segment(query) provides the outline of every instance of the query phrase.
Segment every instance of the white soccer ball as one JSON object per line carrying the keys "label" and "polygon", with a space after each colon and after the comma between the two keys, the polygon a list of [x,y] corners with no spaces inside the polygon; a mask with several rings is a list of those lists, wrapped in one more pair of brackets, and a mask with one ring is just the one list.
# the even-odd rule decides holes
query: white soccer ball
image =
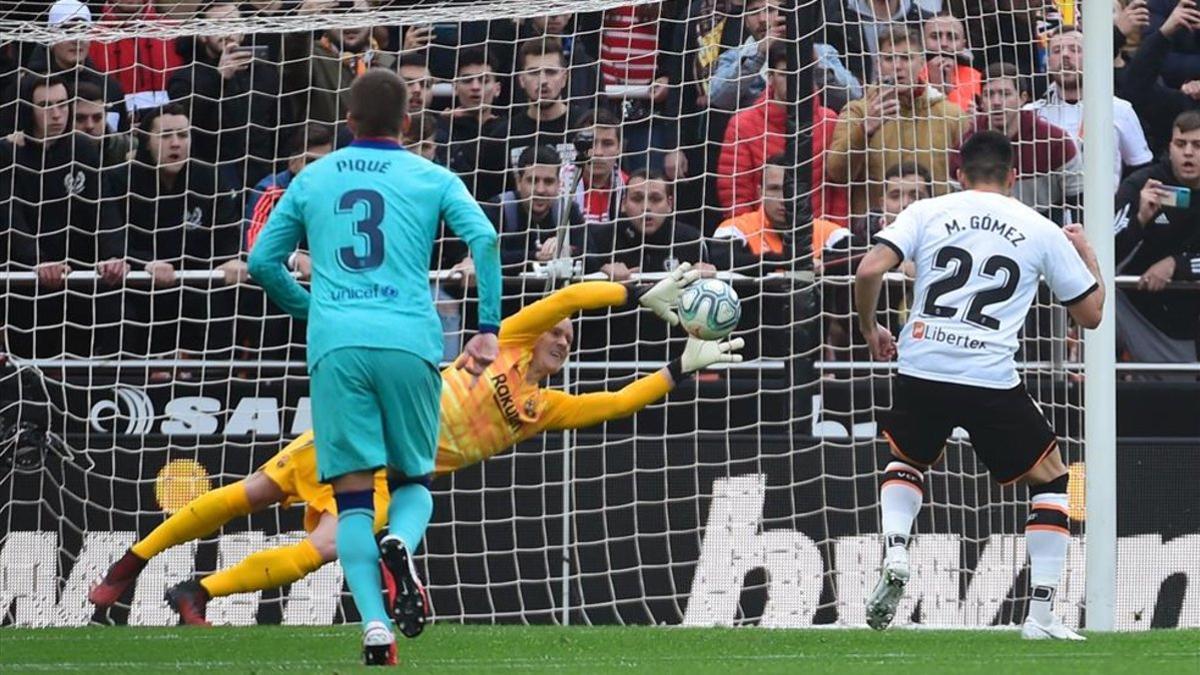
{"label": "white soccer ball", "polygon": [[707,279],[692,284],[681,293],[678,304],[678,312],[683,327],[692,336],[706,340],[717,340],[728,336],[737,326],[741,313],[740,300],[733,288],[728,283],[714,279]]}

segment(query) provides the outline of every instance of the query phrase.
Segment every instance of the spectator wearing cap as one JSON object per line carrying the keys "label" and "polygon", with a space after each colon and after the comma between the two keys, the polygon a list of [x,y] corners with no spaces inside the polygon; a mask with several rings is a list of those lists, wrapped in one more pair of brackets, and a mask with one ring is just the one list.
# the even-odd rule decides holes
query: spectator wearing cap
{"label": "spectator wearing cap", "polygon": [[1160,80],[1172,51],[1173,40],[1189,32],[1194,36],[1200,29],[1200,10],[1192,0],[1181,0],[1159,28],[1146,34],[1135,54],[1128,61],[1123,78],[1118,81],[1120,94],[1130,102],[1145,128],[1150,149],[1155,155],[1159,155],[1169,146],[1173,131],[1173,122],[1183,111],[1200,109],[1200,70],[1193,71],[1179,89],[1161,85]]}
{"label": "spectator wearing cap", "polygon": [[[173,355],[177,347],[188,353],[225,354],[232,347],[236,284],[246,280],[246,264],[239,259],[241,222],[237,192],[211,165],[191,157],[191,126],[185,109],[173,103],[146,113],[139,123],[136,161],[129,163],[126,193],[127,257],[132,264],[152,275],[153,294],[132,293],[127,300],[133,321],[126,332],[129,350],[136,354]],[[215,270],[222,272],[224,287],[179,285],[177,275],[180,270]]]}
{"label": "spectator wearing cap", "polygon": [[683,262],[689,262],[702,271],[712,271],[716,268],[709,263],[704,240],[699,230],[676,219],[672,199],[667,183],[661,174],[639,169],[631,175],[623,193],[621,205],[621,220],[615,223],[594,225],[589,230],[585,269],[587,273],[600,272],[619,282],[627,280],[637,273],[669,272]]}
{"label": "spectator wearing cap", "polygon": [[[1017,176],[1012,192],[1014,197],[1061,225],[1079,222],[1083,187],[1083,166],[1076,142],[1070,134],[1022,107],[1028,100],[1028,94],[1022,85],[1024,79],[1014,64],[998,63],[989,65],[981,97],[981,108],[975,122],[975,130],[995,130],[1006,134],[1013,143]],[[952,157],[952,170],[958,170],[959,158],[957,151]]]}
{"label": "spectator wearing cap", "polygon": [[[1082,139],[1085,132],[1083,128],[1082,73],[1083,60],[1082,31],[1068,25],[1049,38],[1047,52],[1048,71],[1051,83],[1044,97],[1027,105],[1040,118],[1068,132],[1077,139]],[[1123,99],[1113,96],[1113,110],[1115,142],[1114,188],[1118,186],[1124,171],[1130,171],[1151,162],[1153,158],[1140,122],[1131,104]]]}
{"label": "spectator wearing cap", "polygon": [[[252,185],[273,172],[280,125],[278,99],[280,84],[277,68],[243,47],[243,35],[239,33],[198,35],[194,41],[194,56],[190,64],[175,70],[167,84],[170,99],[185,106],[193,123],[192,157],[217,165],[235,186]],[[231,1],[217,1],[204,8],[203,18],[215,23],[238,20],[241,15],[238,3]]]}
{"label": "spectator wearing cap", "polygon": [[914,160],[928,170],[933,178],[935,195],[949,191],[948,152],[959,146],[963,135],[970,125],[970,117],[919,79],[925,65],[920,36],[901,26],[895,26],[878,35],[879,52],[876,56],[880,83],[869,87],[865,98],[848,104],[840,116],[832,140],[826,152],[825,178],[833,183],[850,185],[850,213],[857,216],[866,213],[870,205],[878,202],[884,175],[888,166]]}
{"label": "spectator wearing cap", "polygon": [[[125,37],[110,41],[95,40],[90,46],[90,57],[100,70],[115,77],[134,108],[157,105],[166,100],[166,82],[171,72],[184,63],[183,57],[177,52],[175,39],[152,37]],[[150,22],[162,20],[151,0],[112,0],[104,4],[99,21],[101,32],[106,28],[119,29],[131,22]]]}
{"label": "spectator wearing cap", "polygon": [[1182,23],[1187,29],[1173,31],[1170,37],[1170,48],[1164,59],[1162,70],[1163,81],[1170,87],[1180,88],[1187,82],[1195,80],[1200,72],[1200,23],[1195,14],[1198,4],[1193,0],[1148,0],[1150,15],[1149,25],[1144,32],[1144,36],[1157,31],[1176,13],[1183,7]]}
{"label": "spectator wearing cap", "polygon": [[[60,77],[73,92],[85,83],[93,85],[101,91],[106,111],[105,123],[112,131],[127,128],[124,101],[125,93],[116,79],[101,72],[88,55],[91,42],[86,35],[81,33],[48,45],[40,44],[34,47],[26,68],[36,73]],[[88,26],[92,24],[92,15],[87,6],[78,0],[59,0],[50,7],[47,23],[51,29],[70,30],[77,25]],[[19,98],[14,83],[12,89],[4,94],[1,103],[4,121],[0,121],[0,127],[7,133],[15,128],[15,116],[12,108]]]}
{"label": "spectator wearing cap", "polygon": [[[104,294],[123,279],[128,269],[122,258],[121,214],[101,170],[99,150],[94,140],[72,131],[70,96],[67,83],[58,77],[27,73],[19,80],[18,136],[0,143],[0,233],[7,233],[8,266],[20,270],[35,270],[38,283],[29,296],[22,290],[9,297],[8,344],[13,353],[30,358],[58,358],[65,352],[81,356],[115,351],[115,328],[119,313],[110,302],[98,302],[93,293],[63,293],[66,278],[75,268],[93,268],[101,280],[90,290]],[[93,324],[101,329],[92,335]]]}
{"label": "spectator wearing cap", "polygon": [[974,114],[976,110],[976,97],[980,94],[982,86],[982,74],[972,66],[972,55],[968,49],[965,28],[960,20],[948,13],[942,13],[927,20],[922,27],[925,49],[928,55],[922,79],[941,92],[947,100],[969,114]]}
{"label": "spectator wearing cap", "polygon": [[[1132,360],[1149,362],[1196,363],[1197,319],[1200,314],[1200,296],[1186,291],[1169,290],[1167,286],[1172,280],[1200,280],[1200,111],[1192,110],[1179,114],[1172,126],[1172,137],[1167,158],[1133,173],[1123,182],[1116,196],[1115,243],[1118,274],[1139,275],[1138,290],[1117,290],[1117,340]],[[1184,207],[1176,195],[1181,191],[1190,191],[1190,204]]]}
{"label": "spectator wearing cap", "polygon": [[[770,52],[769,84],[755,105],[736,114],[727,126],[719,157],[716,183],[717,201],[728,217],[759,210],[762,185],[762,169],[768,157],[784,152],[787,138],[787,47],[784,41],[772,41]],[[847,193],[845,188],[825,180],[824,149],[832,139],[837,125],[837,115],[813,101],[815,130],[812,136],[812,157],[810,203],[813,216],[844,220],[847,213]]]}

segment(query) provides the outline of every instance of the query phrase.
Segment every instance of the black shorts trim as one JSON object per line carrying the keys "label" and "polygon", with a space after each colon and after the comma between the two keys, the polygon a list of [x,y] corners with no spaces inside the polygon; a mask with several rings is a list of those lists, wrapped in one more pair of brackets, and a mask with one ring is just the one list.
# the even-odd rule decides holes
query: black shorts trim
{"label": "black shorts trim", "polygon": [[1070,306],[1082,301],[1083,300],[1099,288],[1098,282],[1094,282],[1085,292],[1071,299],[1061,301],[1062,306]]}
{"label": "black shorts trim", "polygon": [[896,244],[883,237],[876,236],[875,241],[878,243],[884,244],[895,252],[902,262],[905,260],[905,256],[903,252]]}

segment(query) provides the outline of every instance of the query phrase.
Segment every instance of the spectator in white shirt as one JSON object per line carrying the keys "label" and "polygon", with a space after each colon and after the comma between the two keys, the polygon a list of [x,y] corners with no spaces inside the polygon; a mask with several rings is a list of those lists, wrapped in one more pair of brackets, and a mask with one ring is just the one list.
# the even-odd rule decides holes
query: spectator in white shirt
{"label": "spectator in white shirt", "polygon": [[[1083,139],[1082,65],[1083,61],[1082,33],[1078,28],[1067,26],[1049,38],[1047,63],[1051,83],[1044,98],[1030,104],[1025,108],[1034,110],[1040,118],[1069,132],[1078,139]],[[1114,189],[1119,185],[1123,174],[1152,162],[1154,158],[1137,115],[1128,101],[1114,96],[1113,107],[1116,141],[1115,146]]]}

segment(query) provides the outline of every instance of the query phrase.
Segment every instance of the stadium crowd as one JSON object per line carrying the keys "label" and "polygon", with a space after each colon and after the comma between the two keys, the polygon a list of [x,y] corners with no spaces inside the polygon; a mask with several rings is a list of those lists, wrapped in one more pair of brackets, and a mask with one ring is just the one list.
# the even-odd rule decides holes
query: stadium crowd
{"label": "stadium crowd", "polygon": [[[348,85],[369,68],[395,69],[410,86],[411,119],[405,140],[409,149],[458,173],[500,231],[503,269],[514,276],[567,257],[577,270],[620,280],[689,263],[761,277],[809,258],[818,274],[849,274],[872,240],[908,203],[955,189],[956,148],[977,129],[1000,129],[1017,144],[1015,196],[1062,225],[1082,218],[1082,30],[1113,30],[1117,271],[1140,277],[1138,288],[1118,292],[1118,337],[1124,359],[1157,362],[1195,362],[1200,341],[1200,294],[1171,288],[1170,281],[1200,279],[1200,7],[1195,0],[1116,0],[1114,26],[1081,26],[1072,3],[1049,0],[816,0],[811,53],[801,55],[812,90],[789,92],[788,22],[778,0],[680,0],[526,19],[176,37],[102,37],[125,22],[307,15],[370,11],[370,0],[255,0],[199,3],[170,0],[19,2],[25,17],[71,36],[53,44],[6,43],[0,53],[0,249],[5,272],[36,272],[36,283],[5,282],[4,351],[23,357],[190,354],[223,359],[303,342],[303,332],[247,284],[246,256],[290,181],[309,164],[350,140],[344,121]],[[446,332],[446,354],[457,353],[474,268],[464,246],[446,237],[430,267],[452,273],[430,283]],[[787,190],[789,107],[810,137],[811,154],[801,156],[795,191],[808,198],[812,237],[798,242]],[[821,300],[834,317],[823,336],[833,353],[856,343],[842,287]],[[218,271],[211,283],[180,283],[180,272]],[[301,249],[288,262],[302,279],[312,270]],[[149,273],[150,284],[128,282],[130,271]],[[95,271],[85,283],[65,280],[76,271]],[[1190,188],[1190,205],[1173,189]]]}

